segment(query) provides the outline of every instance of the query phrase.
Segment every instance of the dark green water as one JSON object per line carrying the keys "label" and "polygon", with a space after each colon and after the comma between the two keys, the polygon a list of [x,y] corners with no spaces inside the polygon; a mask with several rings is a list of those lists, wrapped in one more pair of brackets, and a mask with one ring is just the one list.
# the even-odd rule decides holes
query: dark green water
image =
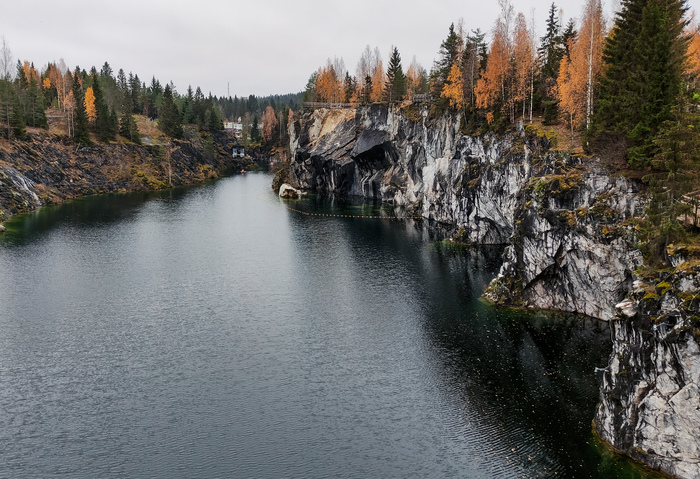
{"label": "dark green water", "polygon": [[[416,222],[306,216],[290,211],[269,190],[270,176],[261,174],[234,177],[187,190],[90,198],[13,220],[0,243],[0,478],[70,477],[413,478],[644,477],[627,463],[601,454],[592,441],[591,421],[599,393],[595,367],[605,365],[610,346],[608,326],[598,321],[507,312],[486,305],[477,298],[498,269],[500,248],[459,251],[439,244]],[[377,213],[371,208],[305,200],[294,206],[306,211],[349,214]]]}

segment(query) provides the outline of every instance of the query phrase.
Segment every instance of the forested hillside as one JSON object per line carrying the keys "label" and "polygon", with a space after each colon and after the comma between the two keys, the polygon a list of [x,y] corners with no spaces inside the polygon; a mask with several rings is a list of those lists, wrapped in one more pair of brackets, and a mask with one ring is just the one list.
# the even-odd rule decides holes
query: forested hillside
{"label": "forested hillside", "polygon": [[[68,136],[78,144],[107,143],[116,141],[141,142],[140,133],[135,116],[156,122],[162,132],[173,138],[181,138],[183,125],[190,125],[204,136],[224,129],[224,121],[241,123],[242,129],[241,142],[245,144],[276,143],[285,141],[284,133],[289,111],[298,108],[300,94],[275,95],[264,97],[218,97],[204,94],[200,88],[188,86],[184,92],[178,92],[173,83],[165,83],[153,77],[149,83],[142,81],[137,74],[120,69],[115,73],[109,63],[105,62],[99,70],[94,66],[88,71],[77,66],[71,70],[62,59],[39,68],[29,60],[14,60],[9,44],[3,36],[0,46],[0,137],[10,140],[27,140],[27,127],[48,129],[50,124],[56,134]],[[277,134],[264,136],[263,132],[274,130]]]}

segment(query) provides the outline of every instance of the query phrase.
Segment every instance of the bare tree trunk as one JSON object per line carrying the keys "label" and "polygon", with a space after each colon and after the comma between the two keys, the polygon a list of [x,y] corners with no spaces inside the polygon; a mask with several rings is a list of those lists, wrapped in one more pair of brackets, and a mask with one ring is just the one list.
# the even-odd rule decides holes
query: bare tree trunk
{"label": "bare tree trunk", "polygon": [[0,40],[0,75],[2,75],[2,79],[10,80],[12,75],[11,76],[12,60],[12,54],[8,44],[4,36],[2,36]]}

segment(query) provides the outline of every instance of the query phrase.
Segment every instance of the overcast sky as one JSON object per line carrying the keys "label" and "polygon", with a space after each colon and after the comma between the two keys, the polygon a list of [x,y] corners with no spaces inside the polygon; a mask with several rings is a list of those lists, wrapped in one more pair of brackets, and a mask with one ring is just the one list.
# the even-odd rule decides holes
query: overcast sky
{"label": "overcast sky", "polygon": [[[231,0],[129,0],[103,1],[65,0],[57,1],[19,0],[5,2],[0,12],[0,35],[4,35],[16,59],[32,61],[39,68],[62,57],[71,70],[77,65],[87,70],[94,65],[99,69],[106,60],[116,73],[120,67],[149,83],[152,75],[164,83],[172,81],[181,94],[190,85],[219,96],[228,94],[241,96],[296,92],[303,89],[310,74],[334,56],[341,57],[352,74],[365,44],[380,48],[386,64],[392,44],[398,47],[405,71],[414,55],[428,71],[451,24],[463,18],[466,29],[490,31],[499,13],[497,0],[432,0],[419,2],[372,0],[251,0],[247,1]],[[536,28],[541,36],[551,0],[511,0],[516,12],[522,12],[529,18],[534,7]],[[582,1],[557,0],[555,4],[563,9],[565,21],[581,14]],[[607,0],[606,11],[610,14],[612,0]],[[700,0],[691,0],[690,5],[694,8]]]}

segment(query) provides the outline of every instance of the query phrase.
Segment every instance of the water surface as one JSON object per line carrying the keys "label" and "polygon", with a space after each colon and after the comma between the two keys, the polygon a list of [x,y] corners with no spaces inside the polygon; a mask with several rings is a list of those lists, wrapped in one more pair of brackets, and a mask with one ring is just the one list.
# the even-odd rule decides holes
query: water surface
{"label": "water surface", "polygon": [[[457,250],[439,242],[417,221],[300,215],[269,192],[270,176],[259,174],[229,178],[199,187],[158,193],[103,196],[81,200],[14,219],[0,243],[0,478],[69,477],[403,478],[644,477],[626,463],[600,453],[591,436],[591,421],[599,394],[594,367],[605,365],[610,348],[608,327],[603,323],[569,316],[532,315],[495,309],[478,298],[498,268],[501,248]],[[308,212],[349,215],[380,214],[377,207],[328,202],[309,197],[293,206]]]}

